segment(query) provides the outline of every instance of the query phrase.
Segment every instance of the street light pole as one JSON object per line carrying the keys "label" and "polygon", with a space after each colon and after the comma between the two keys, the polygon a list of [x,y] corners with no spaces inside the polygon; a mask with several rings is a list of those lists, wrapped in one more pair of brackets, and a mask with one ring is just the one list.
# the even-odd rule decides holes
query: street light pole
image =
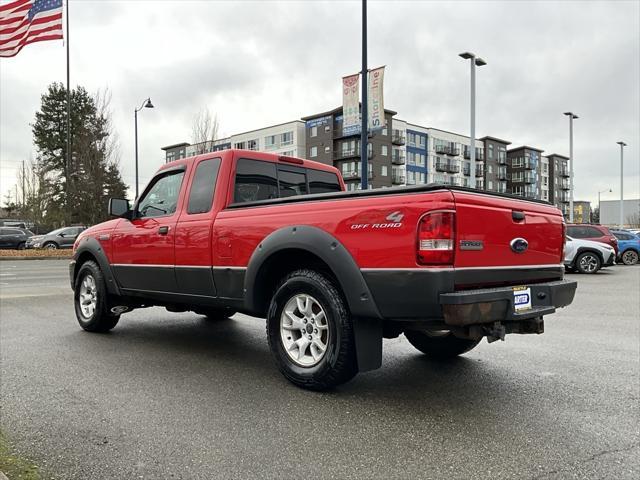
{"label": "street light pole", "polygon": [[134,110],[135,137],[135,199],[137,199],[139,194],[139,179],[138,156],[138,129],[137,116],[138,112],[145,108],[154,108],[153,104],[151,103],[150,98],[145,99],[140,107]]}
{"label": "street light pole", "polygon": [[601,224],[601,203],[600,194],[604,192],[612,193],[612,189],[604,189],[606,190],[598,191],[598,223]]}
{"label": "street light pole", "polygon": [[620,172],[620,198],[619,221],[619,228],[623,228],[624,223],[623,212],[623,204],[624,200],[623,193],[623,148],[628,145],[624,141],[619,141],[616,143],[620,145],[620,163],[621,167]]}
{"label": "street light pole", "polygon": [[366,0],[362,0],[362,70],[361,72],[362,88],[361,127],[360,151],[361,159],[361,190],[368,190],[368,99],[368,71],[367,48],[367,4]]}
{"label": "street light pole", "polygon": [[573,172],[574,168],[573,151],[573,120],[580,118],[571,112],[565,112],[564,115],[568,116],[570,121],[570,153],[569,157],[570,171],[570,205],[569,220],[572,224],[574,220],[574,190],[573,179],[574,175]]}
{"label": "street light pole", "polygon": [[469,59],[471,67],[470,108],[470,188],[476,188],[476,176],[475,178],[476,167],[475,163],[476,159],[475,134],[475,100],[476,92],[475,67],[486,65],[485,61],[474,54],[470,52],[464,52],[458,55],[464,59]]}

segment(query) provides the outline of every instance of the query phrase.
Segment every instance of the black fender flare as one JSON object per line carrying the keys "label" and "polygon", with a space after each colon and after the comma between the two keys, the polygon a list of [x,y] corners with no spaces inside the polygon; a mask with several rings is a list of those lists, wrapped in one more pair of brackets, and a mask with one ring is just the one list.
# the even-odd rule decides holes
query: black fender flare
{"label": "black fender flare", "polygon": [[283,227],[266,236],[252,254],[247,267],[244,283],[244,298],[245,306],[248,311],[257,313],[262,310],[257,292],[262,287],[257,281],[261,268],[270,257],[280,251],[290,249],[303,250],[316,256],[328,266],[337,280],[349,307],[353,322],[358,369],[362,372],[379,368],[382,361],[382,317],[360,270],[349,251],[332,235],[317,227],[305,225]]}
{"label": "black fender flare", "polygon": [[75,264],[73,272],[73,276],[71,280],[73,286],[80,265],[77,261],[86,253],[88,253],[95,258],[98,263],[106,282],[106,287],[109,294],[120,296],[121,293],[112,269],[102,246],[94,237],[85,237],[80,242],[74,253],[73,258]]}

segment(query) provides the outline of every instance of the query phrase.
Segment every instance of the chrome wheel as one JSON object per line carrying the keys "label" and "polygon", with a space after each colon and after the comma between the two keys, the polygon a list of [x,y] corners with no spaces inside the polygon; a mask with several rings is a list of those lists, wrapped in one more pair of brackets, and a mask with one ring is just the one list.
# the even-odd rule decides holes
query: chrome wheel
{"label": "chrome wheel", "polygon": [[634,265],[639,262],[638,261],[638,253],[632,250],[628,250],[622,254],[622,262],[626,265]]}
{"label": "chrome wheel", "polygon": [[46,249],[52,250],[56,250],[58,248],[57,244],[53,243],[48,243],[43,247]]}
{"label": "chrome wheel", "polygon": [[97,306],[98,294],[94,277],[88,273],[84,278],[81,285],[78,299],[83,317],[88,319],[92,317],[95,311]]}
{"label": "chrome wheel", "polygon": [[290,359],[297,364],[304,367],[312,367],[318,364],[324,356],[329,345],[330,335],[329,325],[324,310],[318,301],[309,295],[305,294],[297,294],[289,299],[282,312],[280,320],[280,330],[281,340],[285,350]]}
{"label": "chrome wheel", "polygon": [[580,260],[580,267],[583,272],[588,273],[594,273],[598,270],[599,264],[599,260],[593,255],[589,254],[587,255],[583,255]]}

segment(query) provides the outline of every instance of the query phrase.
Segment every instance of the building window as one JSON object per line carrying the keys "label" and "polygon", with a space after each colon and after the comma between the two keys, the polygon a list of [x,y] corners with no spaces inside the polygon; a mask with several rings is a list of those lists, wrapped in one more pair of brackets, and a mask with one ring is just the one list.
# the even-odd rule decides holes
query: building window
{"label": "building window", "polygon": [[286,132],[281,134],[281,146],[293,145],[293,133],[291,130],[290,132]]}
{"label": "building window", "polygon": [[384,136],[387,136],[388,134],[388,129],[385,123],[385,127],[382,130],[381,134]]}
{"label": "building window", "polygon": [[268,150],[272,150],[278,148],[278,147],[275,134],[270,136],[266,136],[265,139],[265,149]]}
{"label": "building window", "polygon": [[331,147],[327,146],[326,146],[324,150],[325,150],[325,153],[330,153],[331,149]]}
{"label": "building window", "polygon": [[247,143],[247,148],[250,150],[256,151],[259,150],[258,141],[258,139],[253,139],[255,140],[248,140]]}
{"label": "building window", "polygon": [[415,155],[417,155],[413,152],[407,152],[407,163],[410,165],[415,165]]}
{"label": "building window", "polygon": [[418,143],[421,148],[425,148],[426,142],[426,136],[422,135],[417,135],[418,141]]}
{"label": "building window", "polygon": [[314,158],[317,157],[317,146],[312,146],[310,149],[310,158]]}
{"label": "building window", "polygon": [[381,148],[381,155],[383,156],[387,156],[388,154],[388,149],[387,145],[382,145]]}
{"label": "building window", "polygon": [[246,142],[238,142],[234,144],[234,148],[239,149],[246,149]]}
{"label": "building window", "polygon": [[381,175],[384,176],[388,176],[388,167],[386,165],[382,165],[381,168]]}
{"label": "building window", "polygon": [[487,171],[489,174],[493,173],[493,166],[492,164],[488,164],[487,167]]}
{"label": "building window", "polygon": [[417,166],[421,166],[424,167],[425,165],[425,155],[420,153],[416,153],[415,156],[415,163]]}
{"label": "building window", "polygon": [[314,126],[310,128],[310,137],[316,137],[317,135],[317,126]]}

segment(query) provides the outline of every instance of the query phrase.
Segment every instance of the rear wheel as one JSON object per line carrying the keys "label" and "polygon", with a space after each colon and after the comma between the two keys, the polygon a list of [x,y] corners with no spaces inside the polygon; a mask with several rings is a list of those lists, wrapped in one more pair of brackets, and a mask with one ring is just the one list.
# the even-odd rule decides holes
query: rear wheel
{"label": "rear wheel", "polygon": [[639,256],[637,251],[632,250],[626,250],[622,255],[622,263],[626,265],[634,265],[638,263]]}
{"label": "rear wheel", "polygon": [[599,257],[596,253],[590,252],[584,252],[577,257],[575,264],[576,268],[580,273],[589,274],[593,274],[597,272],[601,267],[602,263]]}
{"label": "rear wheel", "polygon": [[267,322],[267,331],[270,347],[278,368],[287,379],[299,387],[315,390],[325,390],[346,382],[356,375],[357,367],[352,320],[344,300],[332,281],[322,274],[311,270],[298,270],[288,275],[276,290],[269,308]]}
{"label": "rear wheel", "polygon": [[456,337],[450,332],[443,331],[430,333],[412,330],[406,330],[405,335],[409,342],[417,349],[423,353],[433,358],[442,359],[452,358],[465,353],[471,350],[479,344],[481,340],[473,340],[463,339]]}
{"label": "rear wheel", "polygon": [[57,244],[54,242],[48,242],[43,245],[43,248],[53,250],[55,250],[59,248]]}
{"label": "rear wheel", "polygon": [[107,332],[116,326],[119,320],[120,316],[110,312],[108,303],[106,287],[103,275],[98,265],[92,261],[86,261],[80,268],[76,277],[74,292],[74,302],[76,317],[80,325],[84,330],[92,332]]}

